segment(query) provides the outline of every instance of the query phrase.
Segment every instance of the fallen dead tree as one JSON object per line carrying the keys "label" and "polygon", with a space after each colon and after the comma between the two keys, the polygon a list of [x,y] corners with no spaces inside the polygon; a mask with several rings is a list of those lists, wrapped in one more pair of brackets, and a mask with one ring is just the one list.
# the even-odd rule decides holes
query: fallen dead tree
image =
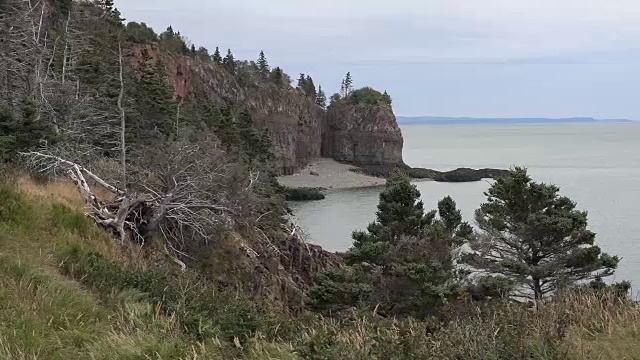
{"label": "fallen dead tree", "polygon": [[[34,151],[22,154],[31,168],[38,171],[65,175],[74,183],[87,206],[86,215],[98,224],[115,235],[121,244],[130,241],[143,244],[150,235],[157,234],[164,240],[165,244],[176,257],[185,256],[184,250],[188,242],[199,241],[209,242],[211,237],[217,235],[232,224],[234,216],[243,208],[243,193],[249,192],[259,174],[245,174],[235,170],[235,164],[225,162],[223,153],[214,146],[187,144],[176,142],[147,151],[137,158],[135,166],[130,166],[129,178],[131,184],[129,188],[114,186],[115,180],[110,180],[108,176],[116,179],[119,175],[116,167],[105,176],[100,176],[85,166],[50,153]],[[99,197],[99,193],[109,193],[107,197]],[[94,191],[97,186],[108,191]]]}

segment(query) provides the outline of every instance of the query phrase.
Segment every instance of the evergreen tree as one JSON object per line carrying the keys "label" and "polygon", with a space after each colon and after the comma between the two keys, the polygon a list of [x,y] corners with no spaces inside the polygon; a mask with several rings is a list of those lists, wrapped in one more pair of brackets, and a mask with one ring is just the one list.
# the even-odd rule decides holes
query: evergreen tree
{"label": "evergreen tree", "polygon": [[297,87],[297,88],[302,90],[304,92],[306,88],[306,78],[304,73],[300,73],[300,76],[298,80]]}
{"label": "evergreen tree", "polygon": [[276,67],[271,73],[271,82],[277,86],[283,86],[284,84],[284,74],[281,68],[280,67]]}
{"label": "evergreen tree", "polygon": [[253,121],[252,117],[248,111],[244,110],[238,114],[237,122],[238,134],[241,140],[248,145],[254,142],[253,136]]}
{"label": "evergreen tree", "polygon": [[269,78],[270,68],[268,64],[268,62],[265,56],[264,51],[260,51],[259,57],[257,62],[258,70],[259,74],[263,81],[265,81]]}
{"label": "evergreen tree", "polygon": [[238,146],[239,140],[238,130],[236,126],[233,115],[229,107],[226,106],[219,109],[219,119],[215,123],[215,132],[218,137],[229,151],[231,149]]}
{"label": "evergreen tree", "polygon": [[162,62],[158,59],[152,59],[146,50],[142,52],[142,60],[139,79],[135,87],[128,89],[129,97],[134,103],[131,109],[127,111],[128,120],[127,125],[131,130],[128,135],[134,137],[129,142],[141,141],[146,144],[173,133],[175,129],[174,122],[177,108],[174,101],[171,87],[166,82],[166,70]]}
{"label": "evergreen tree", "polygon": [[353,82],[352,77],[350,72],[348,72],[345,77],[342,84],[343,96],[344,97],[348,97],[353,90]]}
{"label": "evergreen tree", "polygon": [[304,91],[306,95],[315,101],[316,97],[317,97],[316,88],[313,80],[308,74],[305,79],[304,86]]}
{"label": "evergreen tree", "polygon": [[44,144],[49,144],[54,141],[56,137],[54,128],[40,117],[38,115],[35,103],[25,98],[21,103],[19,116],[15,116],[6,108],[0,108],[0,163],[14,158],[18,152],[32,149]]}
{"label": "evergreen tree", "polygon": [[377,213],[377,221],[370,224],[367,228],[367,232],[358,231],[353,233],[354,245],[345,255],[345,262],[350,265],[365,262],[376,265],[384,265],[386,258],[382,256],[391,244],[401,236],[418,236],[425,226],[431,223],[435,214],[429,214],[425,216],[423,203],[420,199],[420,192],[410,181],[407,176],[396,174],[387,180],[386,188],[380,195],[380,200]]}
{"label": "evergreen tree", "polygon": [[327,100],[326,95],[322,89],[322,88],[320,85],[317,93],[316,102],[316,104],[319,106],[324,109],[327,105],[326,102]]}
{"label": "evergreen tree", "polygon": [[329,271],[317,276],[315,286],[310,290],[308,304],[311,309],[322,312],[334,311],[354,306],[364,306],[377,309],[378,313],[394,316],[412,316],[422,318],[437,315],[442,307],[458,296],[462,290],[453,259],[453,250],[468,240],[457,235],[467,231],[460,230],[469,225],[462,222],[454,202],[449,198],[443,199],[439,204],[440,211],[425,212],[417,189],[406,176],[396,173],[388,181],[385,189],[380,195],[376,221],[370,224],[366,232],[357,231],[353,233],[354,245],[344,256],[346,267]]}
{"label": "evergreen tree", "polygon": [[341,95],[338,93],[334,93],[330,98],[330,102],[329,106],[331,106],[335,104],[336,103],[341,100]]}
{"label": "evergreen tree", "polygon": [[602,252],[595,244],[595,234],[587,229],[587,213],[576,209],[576,204],[568,198],[559,196],[559,188],[554,185],[534,182],[528,175],[526,169],[517,167],[511,171],[509,175],[497,180],[486,193],[488,202],[481,205],[476,214],[476,219],[480,228],[484,233],[472,246],[480,252],[465,256],[464,262],[486,273],[495,274],[515,285],[514,295],[525,296],[538,300],[564,286],[571,286],[583,281],[601,278],[612,275],[619,262],[619,258]]}
{"label": "evergreen tree", "polygon": [[384,103],[386,103],[388,105],[392,105],[392,99],[389,94],[388,94],[386,90],[385,90],[382,96],[383,98]]}
{"label": "evergreen tree", "polygon": [[174,39],[176,36],[176,34],[173,29],[172,26],[169,26],[164,32],[160,34],[160,38],[163,40],[167,40]]}
{"label": "evergreen tree", "polygon": [[196,53],[196,48],[194,44],[192,44],[190,50],[190,51],[192,55]]}
{"label": "evergreen tree", "polygon": [[217,45],[214,53],[212,57],[213,62],[217,64],[222,64],[223,59],[222,58],[220,53],[219,48]]}
{"label": "evergreen tree", "polygon": [[225,57],[222,62],[223,65],[228,72],[234,75],[236,74],[236,62],[234,57],[230,49],[229,48],[227,54]]}

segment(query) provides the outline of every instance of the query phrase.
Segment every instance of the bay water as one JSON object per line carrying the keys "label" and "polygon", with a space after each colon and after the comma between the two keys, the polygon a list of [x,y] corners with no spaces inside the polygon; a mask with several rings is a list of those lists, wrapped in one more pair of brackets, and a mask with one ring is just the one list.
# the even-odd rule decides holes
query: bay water
{"label": "bay water", "polygon": [[[526,167],[535,181],[557,184],[561,189],[560,193],[576,201],[579,209],[588,211],[590,229],[597,233],[597,242],[606,252],[623,258],[613,280],[631,280],[636,291],[640,286],[640,129],[640,123],[624,124],[454,125],[413,125],[401,126],[405,142],[404,161],[411,166],[446,170],[462,167],[481,168],[509,168],[516,165]],[[324,201],[294,203],[290,205],[300,225],[311,241],[330,251],[345,251],[352,245],[351,232],[357,229],[365,229],[368,223],[374,220],[381,187],[360,189],[336,190],[328,193]],[[486,198],[483,193],[489,188],[491,180],[471,183],[438,183],[430,181],[419,181],[415,183],[421,192],[426,209],[435,209],[438,200],[448,195],[452,196],[462,211],[465,220],[473,223],[473,213]]]}

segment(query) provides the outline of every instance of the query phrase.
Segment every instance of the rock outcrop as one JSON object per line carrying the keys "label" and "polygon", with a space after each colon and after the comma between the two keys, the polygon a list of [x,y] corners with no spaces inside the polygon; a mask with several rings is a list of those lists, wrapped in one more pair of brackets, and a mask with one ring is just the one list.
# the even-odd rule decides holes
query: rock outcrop
{"label": "rock outcrop", "polygon": [[318,106],[300,90],[289,86],[262,85],[246,86],[241,85],[236,78],[217,64],[202,61],[189,57],[169,54],[161,51],[155,45],[141,45],[133,50],[133,58],[141,59],[143,50],[153,58],[159,58],[167,68],[175,99],[181,102],[205,98],[212,102],[248,109],[252,115],[256,126],[268,129],[273,141],[278,165],[282,173],[286,175],[291,174],[308,164],[311,159],[323,156],[359,165],[371,164],[382,165],[395,165],[402,164],[402,135],[390,106],[380,105],[352,105],[342,104],[327,111]]}
{"label": "rock outcrop", "polygon": [[319,246],[307,243],[296,235],[279,239],[273,245],[277,250],[277,254],[264,254],[253,260],[253,271],[250,279],[253,289],[253,295],[263,299],[267,299],[273,304],[281,304],[283,310],[298,313],[304,309],[305,294],[312,285],[314,275],[333,267],[340,266],[342,262],[341,256],[324,250]]}
{"label": "rock outcrop", "polygon": [[264,86],[257,88],[243,88],[234,77],[215,64],[205,63],[189,58],[181,57],[172,59],[170,69],[174,82],[174,89],[183,89],[182,93],[176,92],[176,98],[187,98],[191,96],[203,96],[211,100],[246,108],[250,111],[257,126],[268,129],[274,144],[277,163],[283,174],[291,174],[308,163],[310,159],[321,156],[321,130],[325,120],[325,112],[299,90],[289,87]]}
{"label": "rock outcrop", "polygon": [[403,141],[402,134],[395,117],[390,106],[385,105],[355,104],[342,103],[332,106],[329,110],[327,116],[327,124],[323,132],[322,150],[323,156],[330,157],[340,161],[361,165],[404,166],[402,157]]}

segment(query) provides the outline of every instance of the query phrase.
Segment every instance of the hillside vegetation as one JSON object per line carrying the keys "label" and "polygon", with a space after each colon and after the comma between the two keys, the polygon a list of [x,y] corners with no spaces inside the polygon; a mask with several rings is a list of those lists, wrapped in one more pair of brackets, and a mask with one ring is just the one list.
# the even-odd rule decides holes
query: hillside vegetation
{"label": "hillside vegetation", "polygon": [[294,317],[274,312],[230,289],[217,288],[196,274],[171,271],[170,260],[162,259],[136,247],[123,252],[109,236],[71,207],[81,205],[81,200],[68,196],[76,189],[60,184],[39,185],[22,180],[20,185],[3,184],[0,189],[0,293],[0,358],[7,359],[306,359],[515,359],[633,359],[640,352],[639,309],[635,304],[610,294],[588,292],[564,294],[535,311],[516,304],[506,304],[494,307],[461,307],[449,323],[434,333],[431,323],[412,320],[392,320],[357,312],[340,319],[324,318],[306,313]]}

